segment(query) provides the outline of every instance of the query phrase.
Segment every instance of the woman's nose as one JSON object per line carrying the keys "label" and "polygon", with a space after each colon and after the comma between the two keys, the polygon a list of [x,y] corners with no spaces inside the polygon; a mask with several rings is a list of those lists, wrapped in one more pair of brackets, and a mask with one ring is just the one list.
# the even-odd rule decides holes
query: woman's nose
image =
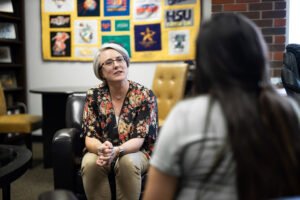
{"label": "woman's nose", "polygon": [[114,67],[112,68],[117,69],[119,67],[119,63],[116,61],[114,61]]}

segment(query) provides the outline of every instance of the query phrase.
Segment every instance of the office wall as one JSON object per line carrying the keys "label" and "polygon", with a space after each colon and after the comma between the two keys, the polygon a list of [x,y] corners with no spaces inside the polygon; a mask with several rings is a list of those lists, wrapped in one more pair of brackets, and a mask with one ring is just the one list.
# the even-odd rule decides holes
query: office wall
{"label": "office wall", "polygon": [[[289,0],[287,1],[288,5],[287,7],[288,13],[288,30],[287,39],[288,43],[295,43],[300,44],[300,29],[298,25],[299,23],[300,14],[299,11],[300,5],[300,1],[298,0]],[[291,25],[295,24],[294,25],[294,26]]]}
{"label": "office wall", "polygon": [[287,0],[241,0],[237,1],[233,0],[213,0],[212,3],[212,12],[213,14],[221,12],[237,12],[241,13],[249,18],[255,22],[260,28],[268,45],[270,54],[269,52],[270,63],[272,75],[278,77],[280,76],[283,60],[283,52],[285,51],[286,41],[286,24],[287,13],[286,8]]}

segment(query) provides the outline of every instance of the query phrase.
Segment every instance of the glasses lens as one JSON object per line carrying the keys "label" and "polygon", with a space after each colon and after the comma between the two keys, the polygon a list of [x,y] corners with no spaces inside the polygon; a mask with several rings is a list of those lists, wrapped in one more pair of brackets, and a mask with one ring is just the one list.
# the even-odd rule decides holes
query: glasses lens
{"label": "glasses lens", "polygon": [[117,56],[116,61],[120,63],[124,61],[124,58],[122,57],[118,57]]}
{"label": "glasses lens", "polygon": [[109,59],[104,62],[103,65],[108,67],[112,67],[113,66],[115,61],[119,64],[124,62],[125,61],[123,57],[121,56],[119,57],[114,58],[116,59]]}
{"label": "glasses lens", "polygon": [[106,61],[105,60],[104,65],[109,67],[112,66],[114,61],[111,59],[110,59]]}

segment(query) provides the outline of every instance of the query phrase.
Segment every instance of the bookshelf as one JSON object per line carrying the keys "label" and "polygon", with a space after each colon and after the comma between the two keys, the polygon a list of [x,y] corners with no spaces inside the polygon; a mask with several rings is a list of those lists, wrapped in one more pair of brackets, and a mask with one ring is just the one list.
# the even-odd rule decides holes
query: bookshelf
{"label": "bookshelf", "polygon": [[27,104],[26,88],[26,67],[25,44],[25,32],[24,25],[25,21],[24,16],[24,0],[1,0],[0,3],[0,81],[3,86],[8,108],[13,107],[17,102],[21,102]]}

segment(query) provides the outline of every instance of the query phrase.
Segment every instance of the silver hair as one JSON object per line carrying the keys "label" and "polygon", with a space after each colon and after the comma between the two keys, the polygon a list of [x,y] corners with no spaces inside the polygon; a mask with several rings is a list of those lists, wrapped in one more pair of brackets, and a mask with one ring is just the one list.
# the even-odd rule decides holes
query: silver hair
{"label": "silver hair", "polygon": [[109,49],[113,49],[120,53],[124,58],[126,62],[127,66],[128,67],[129,67],[129,63],[130,59],[127,50],[120,45],[115,43],[104,43],[98,50],[94,57],[93,63],[93,67],[94,73],[97,78],[102,81],[105,81],[103,77],[102,78],[102,74],[100,71],[100,56],[103,51],[104,50]]}

